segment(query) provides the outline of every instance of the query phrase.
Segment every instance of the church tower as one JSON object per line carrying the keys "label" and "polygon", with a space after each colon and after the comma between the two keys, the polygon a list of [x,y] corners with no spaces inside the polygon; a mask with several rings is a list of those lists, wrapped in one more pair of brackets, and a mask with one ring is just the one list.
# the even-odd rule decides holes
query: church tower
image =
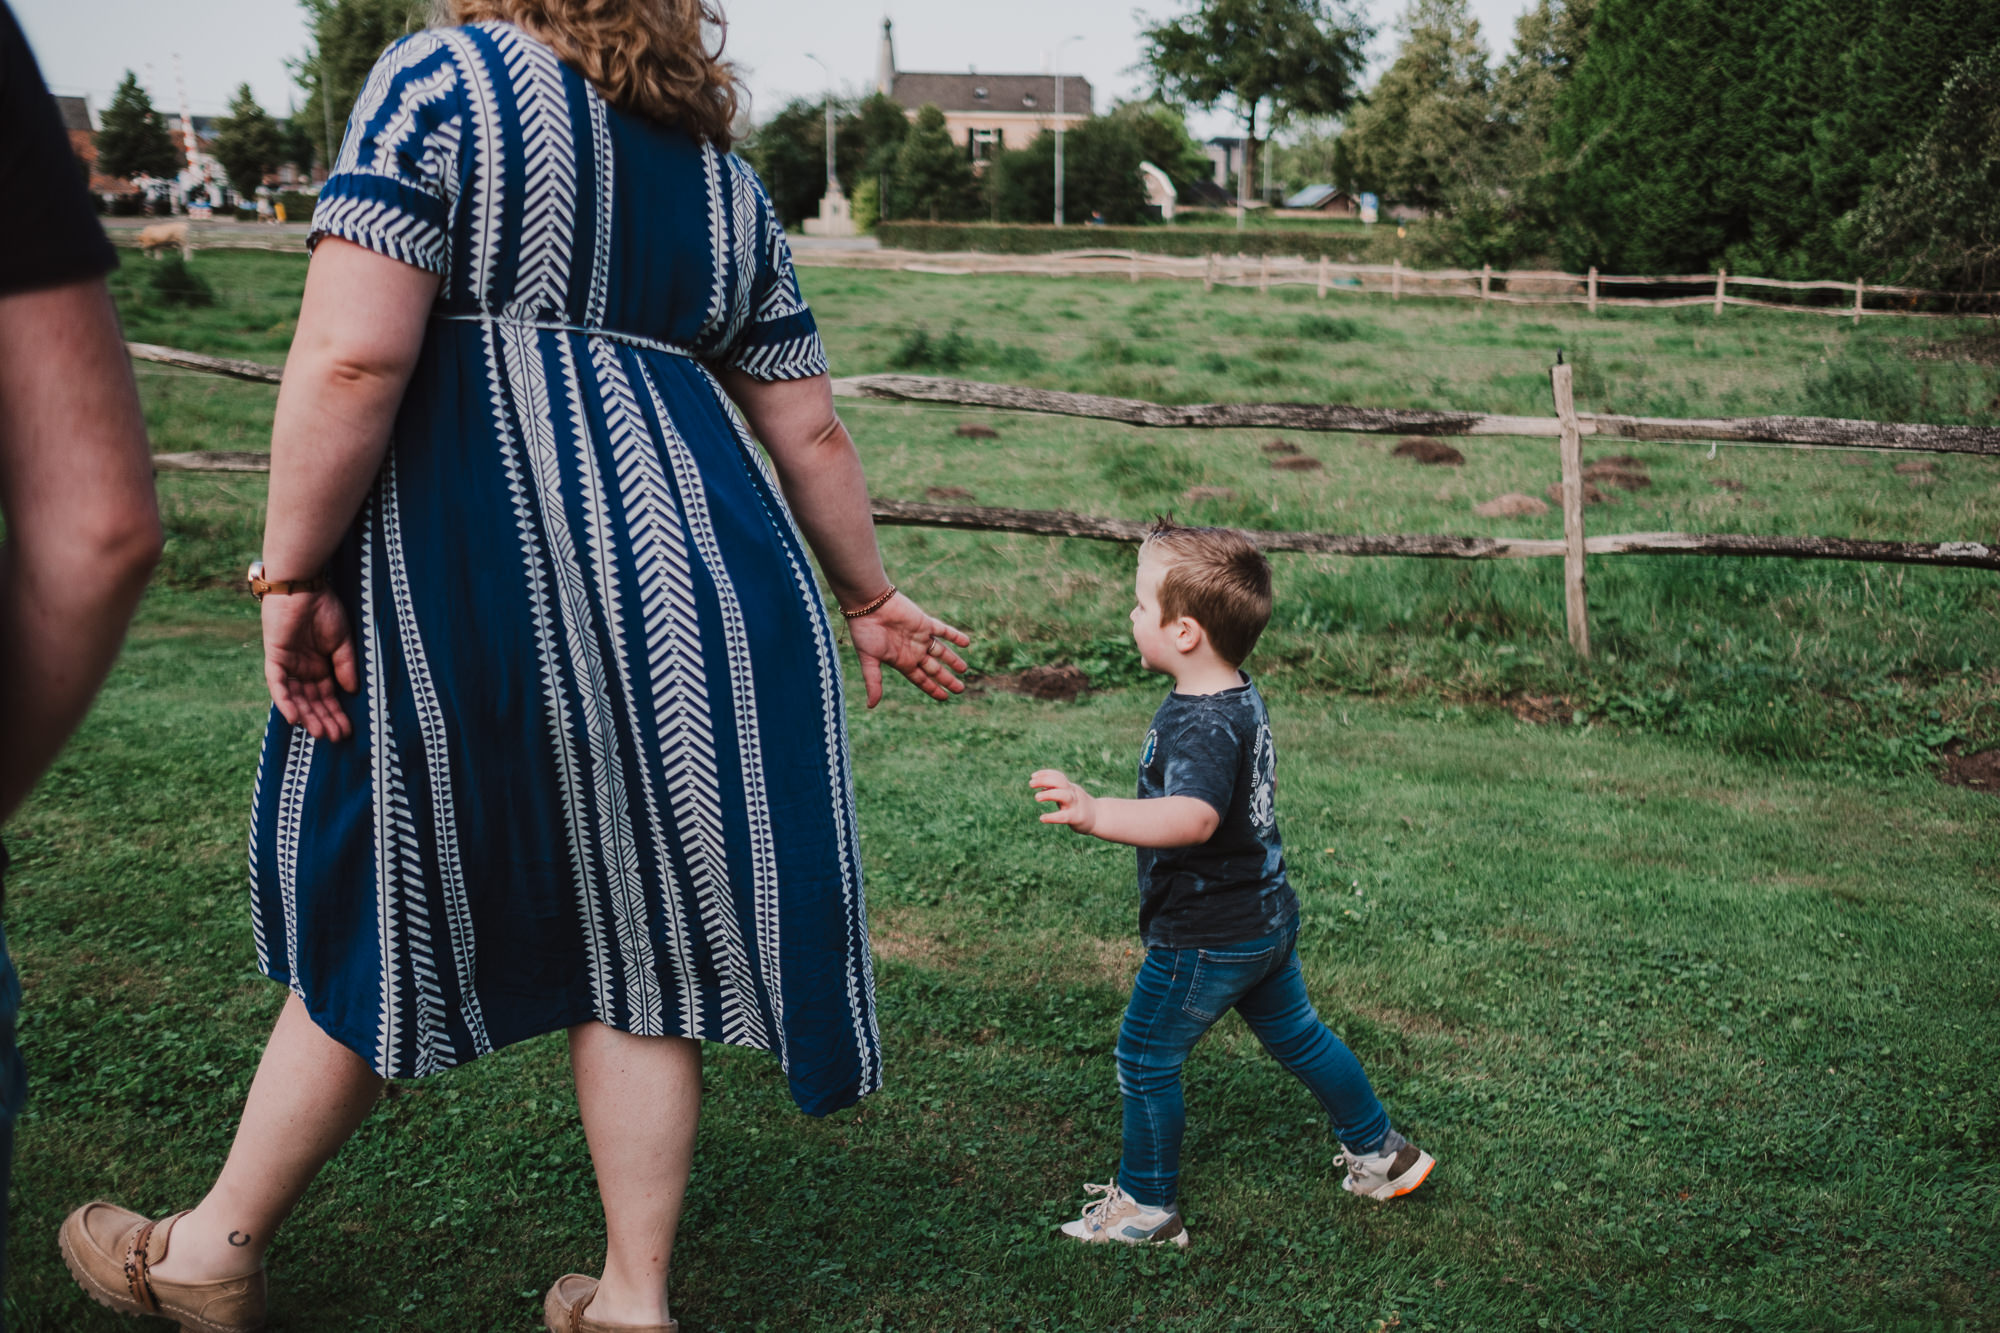
{"label": "church tower", "polygon": [[886,15],[882,22],[882,34],[878,57],[875,85],[875,89],[878,94],[886,96],[893,93],[897,72],[893,44],[891,21]]}

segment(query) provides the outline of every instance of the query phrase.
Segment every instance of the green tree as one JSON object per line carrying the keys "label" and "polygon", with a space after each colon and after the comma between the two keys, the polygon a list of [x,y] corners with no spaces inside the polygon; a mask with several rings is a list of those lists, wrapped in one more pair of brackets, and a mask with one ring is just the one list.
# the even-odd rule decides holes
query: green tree
{"label": "green tree", "polygon": [[922,107],[897,151],[892,172],[892,217],[956,221],[972,215],[977,198],[967,149],[951,140],[942,111],[935,104]]}
{"label": "green tree", "polygon": [[1347,137],[1354,175],[1363,187],[1403,203],[1432,210],[1444,210],[1453,191],[1465,185],[1491,183],[1500,136],[1487,50],[1465,0],[1413,0],[1398,24],[1403,36],[1396,58],[1349,120]]}
{"label": "green tree", "polygon": [[318,135],[307,118],[301,113],[295,112],[280,124],[282,147],[280,162],[293,164],[301,173],[310,173],[317,158]]}
{"label": "green tree", "polygon": [[[1145,220],[1145,193],[1139,170],[1142,153],[1139,139],[1131,132],[1131,119],[1112,115],[1087,119],[1064,135],[1065,210],[1068,217],[1079,220],[1101,212],[1106,222],[1116,225],[1136,224]],[[1040,223],[1052,218],[1054,198],[1054,134],[1044,131],[1023,148],[1000,153],[989,168],[984,181],[993,214],[1000,221]]]}
{"label": "green tree", "polygon": [[230,102],[229,113],[218,122],[211,150],[238,196],[253,198],[265,175],[276,170],[284,155],[284,138],[279,125],[257,102],[248,83],[241,84]]}
{"label": "green tree", "polygon": [[1357,189],[1349,141],[1339,123],[1323,122],[1310,127],[1293,142],[1273,142],[1268,148],[1272,173],[1282,195],[1289,195],[1314,184],[1330,184],[1341,190],[1351,192]]}
{"label": "green tree", "polygon": [[1798,278],[1846,277],[1878,261],[1863,248],[1857,213],[1872,191],[1889,184],[1934,117],[1938,92],[1963,58],[2000,40],[2000,7],[1989,0],[1734,0],[1598,0],[1586,54],[1558,96],[1552,143],[1563,170],[1561,251],[1570,267],[1591,262],[1628,271],[1671,272],[1726,266],[1732,271]]}
{"label": "green tree", "polygon": [[[1155,99],[1118,102],[1101,118],[1114,132],[1132,140],[1140,158],[1163,170],[1178,189],[1212,175],[1212,163],[1200,144],[1188,133],[1184,116],[1177,108]],[[1069,143],[1066,136],[1065,155],[1068,168]],[[1070,184],[1066,181],[1066,200]],[[1085,121],[1086,127],[1096,122]]]}
{"label": "green tree", "polygon": [[318,141],[320,162],[332,164],[337,158],[347,118],[377,58],[394,41],[425,26],[433,10],[431,0],[301,0],[311,34],[311,46],[304,57],[292,63],[294,77],[307,99],[297,116]]}
{"label": "green tree", "polygon": [[1266,129],[1281,127],[1297,119],[1336,115],[1351,104],[1372,31],[1352,8],[1335,8],[1324,0],[1194,0],[1193,12],[1142,30],[1142,58],[1160,95],[1167,100],[1211,110],[1226,102],[1243,125],[1248,146],[1245,167],[1254,177],[1260,116]]}
{"label": "green tree", "polygon": [[128,70],[103,114],[97,141],[97,169],[105,175],[125,179],[141,176],[174,177],[185,164],[185,160],[134,74]]}
{"label": "green tree", "polygon": [[[818,202],[825,191],[825,102],[793,99],[743,141],[741,152],[759,173],[781,219],[790,227],[817,213]],[[862,180],[876,180],[878,188],[893,171],[897,151],[909,126],[903,108],[878,93],[854,103],[835,102],[836,167],[843,187],[852,197]]]}
{"label": "green tree", "polygon": [[1963,60],[1944,86],[1935,117],[1894,178],[1869,202],[1860,219],[1863,243],[1893,278],[1922,285],[1977,292],[2000,290],[2000,44]]}

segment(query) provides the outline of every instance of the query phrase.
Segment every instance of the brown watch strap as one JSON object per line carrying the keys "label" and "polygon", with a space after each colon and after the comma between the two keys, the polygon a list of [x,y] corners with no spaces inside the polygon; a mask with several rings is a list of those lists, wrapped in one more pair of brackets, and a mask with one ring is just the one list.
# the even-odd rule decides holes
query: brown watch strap
{"label": "brown watch strap", "polygon": [[264,577],[263,564],[259,561],[251,565],[248,575],[249,590],[260,602],[265,596],[273,594],[281,595],[322,591],[327,588],[327,581],[322,574],[301,579],[283,580],[271,580]]}

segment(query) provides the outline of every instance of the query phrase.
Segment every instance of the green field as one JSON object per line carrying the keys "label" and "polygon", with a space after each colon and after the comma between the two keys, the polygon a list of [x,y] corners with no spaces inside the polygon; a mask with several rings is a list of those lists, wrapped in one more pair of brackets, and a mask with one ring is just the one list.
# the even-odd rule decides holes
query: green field
{"label": "green field", "polygon": [[[1051,1228],[1117,1161],[1117,1098],[1109,1050],[1135,955],[1130,855],[1035,824],[1026,774],[1060,764],[1102,791],[1124,790],[1156,695],[1122,640],[1130,551],[1097,543],[886,530],[891,572],[935,610],[972,629],[982,671],[1068,661],[1100,687],[1074,704],[1031,702],[990,683],[946,709],[905,694],[852,726],[890,1081],[862,1107],[818,1122],[796,1115],[767,1057],[713,1051],[702,1146],[677,1261],[676,1312],[688,1329],[2000,1329],[2000,1082],[1988,1050],[2000,1019],[2000,811],[1991,795],[1936,782],[1940,750],[1990,746],[2000,729],[1996,582],[1978,572],[1682,558],[1592,561],[1594,664],[1567,657],[1556,566],[1278,558],[1279,615],[1254,660],[1280,732],[1283,824],[1309,924],[1300,946],[1320,1009],[1362,1056],[1396,1119],[1442,1163],[1418,1196],[1376,1209],[1341,1194],[1311,1101],[1229,1018],[1189,1065],[1188,1254],[1082,1252],[1055,1244]],[[62,1212],[100,1194],[143,1208],[186,1207],[219,1162],[280,989],[254,976],[241,862],[262,701],[254,611],[232,585],[258,543],[262,478],[163,475],[169,556],[104,701],[10,832],[9,933],[27,983],[23,1038],[37,1098],[21,1129],[7,1318],[19,1330],[123,1328],[73,1291],[52,1242]],[[1577,360],[1583,407],[1669,415],[1796,411],[2000,425],[2000,380],[1973,328],[1751,312],[1578,316],[1076,280],[973,279],[812,270],[803,274],[840,374],[903,368],[1178,401],[1287,398],[1544,414],[1553,347]],[[327,1174],[273,1254],[274,1329],[527,1329],[554,1274],[597,1263],[595,1202],[559,1040],[541,1040],[393,1093]],[[847,403],[877,494],[909,499],[956,487],[979,502],[1292,528],[1556,535],[1557,518],[1478,519],[1470,505],[1507,489],[1539,494],[1556,476],[1547,441],[1465,440],[1462,468],[1420,468],[1366,437],[1295,437],[1321,472],[1271,471],[1260,433],[1169,434],[1084,422]],[[1876,455],[1639,445],[1652,485],[1591,509],[1593,531],[1709,530],[1994,541],[2000,463],[1949,457],[1915,478]],[[199,256],[219,301],[206,311],[160,308],[135,260],[117,278],[133,338],[276,361],[287,339],[304,265],[290,256]],[[272,391],[141,368],[157,449],[260,447]],[[954,438],[964,420],[998,427],[998,442]]]}

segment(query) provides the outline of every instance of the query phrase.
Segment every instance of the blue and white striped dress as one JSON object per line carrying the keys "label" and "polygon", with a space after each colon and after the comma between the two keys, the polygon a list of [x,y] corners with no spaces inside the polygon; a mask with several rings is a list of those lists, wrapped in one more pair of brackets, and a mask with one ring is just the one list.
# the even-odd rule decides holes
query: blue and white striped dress
{"label": "blue and white striped dress", "polygon": [[540,1033],[595,1019],[633,1033],[683,1035],[774,1051],[802,1109],[819,1114],[848,1105],[880,1085],[879,1046],[836,644],[802,542],[769,472],[704,362],[774,381],[824,373],[825,356],[762,184],[740,159],[610,107],[548,48],[507,23],[420,32],[389,49],[371,74],[313,218],[314,238],[336,236],[443,276],[435,312],[380,475],[331,567],[361,648],[362,690],[347,703],[358,734],[345,744],[319,743],[272,712],[258,776],[251,843],[254,931],[261,969],[299,994],[320,1026],[387,1076],[422,1076]]}

